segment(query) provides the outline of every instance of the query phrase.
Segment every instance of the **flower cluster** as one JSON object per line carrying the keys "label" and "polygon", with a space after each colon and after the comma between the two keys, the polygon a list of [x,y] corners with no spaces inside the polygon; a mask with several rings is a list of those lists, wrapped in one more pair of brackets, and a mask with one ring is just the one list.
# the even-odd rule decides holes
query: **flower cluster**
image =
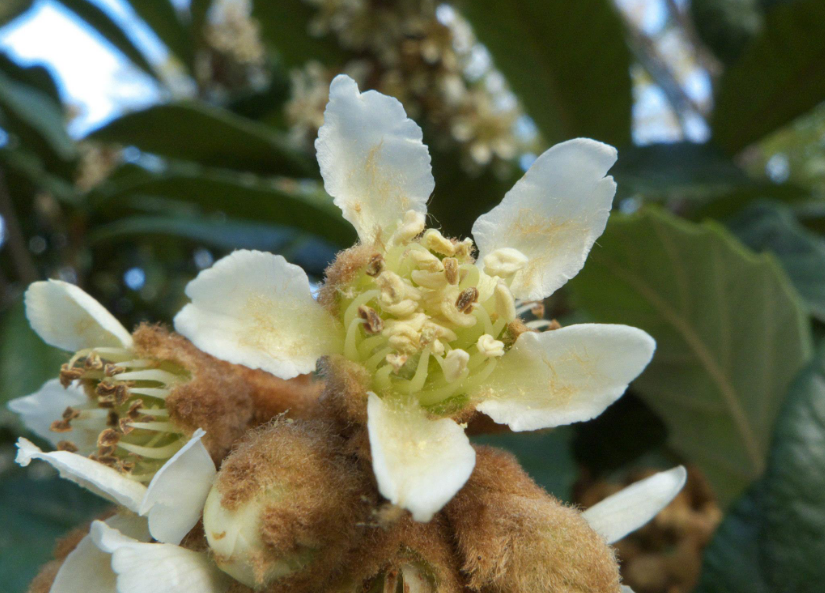
{"label": "flower cluster", "polygon": [[[616,186],[607,173],[617,158],[614,148],[583,138],[558,145],[542,154],[498,206],[475,221],[473,239],[453,239],[426,225],[426,204],[435,187],[422,132],[396,100],[373,91],[361,93],[352,78],[335,78],[316,146],[325,187],[359,235],[359,244],[337,255],[316,301],[305,273],[278,255],[238,250],[201,273],[185,290],[191,301],[175,318],[176,334],[142,325],[131,336],[101,305],[77,287],[57,281],[34,283],[26,293],[27,317],[44,341],[73,353],[56,378],[37,393],[10,403],[34,432],[58,447],[46,453],[25,438],[19,441],[19,464],[42,458],[68,478],[119,504],[118,513],[97,522],[40,580],[51,593],[162,591],[439,591],[619,591],[621,580],[611,544],[647,522],[681,490],[686,476],[682,467],[650,476],[581,513],[552,499],[525,474],[511,455],[471,444],[463,429],[483,415],[513,431],[537,430],[592,419],[617,399],[651,359],[656,343],[640,329],[618,325],[581,324],[562,328],[554,322],[521,318],[578,272],[607,221]],[[321,368],[320,388],[308,375]]]}
{"label": "flower cluster", "polygon": [[323,107],[327,100],[329,83],[338,72],[344,72],[361,83],[398,98],[414,117],[424,119],[445,138],[461,148],[464,166],[472,172],[492,164],[498,168],[524,150],[533,139],[516,135],[516,122],[522,114],[513,95],[506,89],[501,76],[486,65],[479,67],[479,47],[468,24],[445,4],[439,7],[430,0],[414,0],[390,3],[372,0],[306,0],[318,10],[311,31],[317,35],[334,35],[342,47],[353,52],[356,57],[335,71],[313,61],[293,74],[293,96],[285,110],[294,136],[300,141],[311,142],[323,121]]}

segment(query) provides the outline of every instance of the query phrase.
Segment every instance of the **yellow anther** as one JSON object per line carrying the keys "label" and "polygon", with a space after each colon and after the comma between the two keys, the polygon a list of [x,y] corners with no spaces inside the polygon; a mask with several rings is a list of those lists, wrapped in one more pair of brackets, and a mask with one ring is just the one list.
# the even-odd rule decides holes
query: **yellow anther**
{"label": "yellow anther", "polygon": [[506,278],[514,274],[526,266],[528,259],[523,253],[513,248],[502,248],[494,251],[484,258],[484,271],[488,274]]}
{"label": "yellow anther", "polygon": [[444,272],[434,272],[419,270],[414,270],[411,274],[412,280],[417,284],[426,288],[436,290],[448,285],[448,280]]}
{"label": "yellow anther", "polygon": [[477,347],[480,353],[489,358],[504,356],[504,343],[495,339],[490,334],[482,334],[477,341]]}
{"label": "yellow anther", "polygon": [[408,361],[408,356],[405,354],[389,353],[385,358],[388,364],[397,372]]}
{"label": "yellow anther", "polygon": [[408,255],[413,261],[419,269],[431,272],[438,272],[443,271],[444,267],[440,259],[428,251],[421,249],[410,250]]}
{"label": "yellow anther", "polygon": [[443,255],[450,256],[455,254],[456,247],[454,243],[445,237],[437,229],[428,229],[424,234],[422,238],[422,244],[432,251]]}
{"label": "yellow anther", "polygon": [[425,217],[422,213],[411,210],[405,213],[403,221],[395,233],[392,238],[392,243],[399,244],[407,243],[421,233],[425,227]]}
{"label": "yellow anther", "polygon": [[443,259],[444,273],[447,283],[454,285],[458,285],[460,278],[460,273],[458,261],[452,257]]}
{"label": "yellow anther", "polygon": [[464,262],[472,259],[473,252],[474,248],[473,242],[470,238],[466,238],[460,242],[455,245],[455,257]]}

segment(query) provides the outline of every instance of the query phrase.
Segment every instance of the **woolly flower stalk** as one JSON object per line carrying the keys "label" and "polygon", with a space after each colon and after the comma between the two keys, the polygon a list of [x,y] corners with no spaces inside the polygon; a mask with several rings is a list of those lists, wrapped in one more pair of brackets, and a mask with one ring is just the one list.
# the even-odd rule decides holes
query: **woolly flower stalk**
{"label": "woolly flower stalk", "polygon": [[313,299],[305,272],[276,255],[240,250],[221,260],[190,283],[185,291],[192,301],[175,317],[175,328],[202,350],[224,360],[267,371],[284,379],[314,371],[319,358],[328,357],[329,381],[351,384],[353,375],[365,377],[353,405],[365,408],[372,465],[381,495],[411,512],[417,521],[428,522],[469,479],[476,456],[460,424],[478,411],[516,431],[541,429],[592,419],[615,401],[650,361],[656,344],[640,329],[619,325],[582,324],[544,332],[548,322],[528,327],[518,319],[524,303],[548,297],[581,269],[588,252],[605,227],[617,185],[607,173],[616,160],[616,149],[592,140],[580,139],[558,144],[541,155],[496,208],[476,220],[472,239],[448,239],[436,229],[425,229],[426,204],[435,187],[428,150],[419,129],[396,99],[372,91],[361,93],[353,80],[343,74],[334,79],[316,147],[325,187],[359,235],[360,245],[342,253],[330,269],[320,302]]}

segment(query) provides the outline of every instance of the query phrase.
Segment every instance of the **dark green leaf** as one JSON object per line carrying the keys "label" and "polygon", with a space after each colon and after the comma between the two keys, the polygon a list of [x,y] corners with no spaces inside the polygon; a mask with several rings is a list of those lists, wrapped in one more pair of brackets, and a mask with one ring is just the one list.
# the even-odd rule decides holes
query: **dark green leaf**
{"label": "dark green leaf", "polygon": [[767,14],[764,30],[746,48],[740,60],[725,72],[718,87],[712,125],[714,139],[730,153],[734,153],[765,136],[825,100],[825,76],[820,75],[825,61],[825,3],[820,0],[799,0],[777,7]]}
{"label": "dark green leaf", "polygon": [[193,49],[191,36],[188,30],[181,21],[177,12],[171,0],[128,0],[129,4],[140,18],[145,21],[161,41],[168,47],[170,51],[182,61],[184,65],[191,68],[193,64]]}
{"label": "dark green leaf", "polygon": [[4,26],[30,9],[33,4],[33,0],[4,0],[2,4],[0,4],[0,27]]}
{"label": "dark green leaf", "polygon": [[53,101],[49,96],[36,88],[13,80],[0,71],[0,109],[5,113],[8,130],[20,138],[21,143],[33,150],[42,158],[49,161],[60,160],[68,161],[74,158],[76,154],[75,144],[67,133],[61,106]]}
{"label": "dark green leaf", "polygon": [[317,170],[314,163],[296,151],[284,137],[265,126],[226,111],[195,102],[184,102],[156,106],[126,115],[104,126],[90,135],[90,139],[135,146],[141,150],[169,158],[187,160],[210,166],[235,169],[271,175],[308,176]]}
{"label": "dark green leaf", "polygon": [[701,39],[710,49],[716,57],[726,64],[734,63],[747,45],[761,30],[763,23],[763,12],[759,4],[761,0],[691,0],[690,5],[690,12],[696,31]]}
{"label": "dark green leaf", "polygon": [[278,251],[298,236],[294,230],[272,225],[233,221],[211,220],[191,217],[134,216],[96,227],[87,238],[89,244],[96,247],[121,242],[133,242],[137,238],[144,239],[156,236],[178,237],[221,249],[251,249],[267,251]]}
{"label": "dark green leaf", "polygon": [[306,191],[297,186],[291,187],[247,175],[239,175],[215,172],[191,173],[180,172],[157,176],[147,180],[109,185],[105,193],[101,190],[89,197],[91,207],[102,217],[110,220],[137,211],[145,211],[146,198],[164,198],[195,205],[207,212],[222,212],[231,218],[274,223],[320,236],[338,247],[349,246],[354,242],[355,234],[350,224],[345,221],[329,197],[318,189]]}
{"label": "dark green leaf", "polygon": [[571,489],[578,475],[578,469],[570,451],[570,444],[573,434],[569,426],[552,430],[527,433],[515,433],[495,434],[473,437],[472,441],[476,444],[493,446],[507,450],[516,455],[521,465],[536,482],[556,497],[563,501],[571,502]]}
{"label": "dark green leaf", "polygon": [[[47,191],[56,198],[69,203],[76,204],[79,198],[78,193],[74,185],[68,181],[47,171],[42,161],[31,152],[23,148],[18,147],[13,149],[0,148],[0,162],[5,168],[5,174],[20,175],[34,188]],[[21,188],[15,186],[12,192]]]}
{"label": "dark green leaf", "polygon": [[773,590],[767,585],[759,559],[759,543],[761,536],[761,519],[763,515],[763,486],[761,480],[748,490],[730,509],[704,553],[701,579],[695,593],[769,593]]}
{"label": "dark green leaf", "polygon": [[88,24],[99,34],[130,60],[136,66],[157,80],[157,73],[141,51],[113,19],[103,10],[89,0],[57,0]]}
{"label": "dark green leaf", "polygon": [[796,593],[814,593],[821,590],[825,579],[825,504],[825,349],[794,382],[776,426],[768,468],[764,481],[766,490],[762,534],[762,557],[767,579],[773,591],[792,591]]}
{"label": "dark green leaf", "polygon": [[14,60],[4,53],[0,52],[0,71],[11,79],[23,84],[33,86],[50,97],[56,104],[61,105],[61,100],[58,88],[52,76],[47,68],[41,65],[26,66],[22,66]]}
{"label": "dark green leaf", "polygon": [[0,480],[0,524],[4,525],[0,533],[0,581],[4,593],[23,593],[42,565],[50,560],[56,540],[103,512],[109,504],[66,480],[53,476],[37,479],[28,476],[34,473],[19,469],[5,473]]}
{"label": "dark green leaf", "polygon": [[597,321],[624,323],[644,329],[657,340],[657,352],[651,364],[633,386],[667,424],[671,444],[704,470],[723,505],[729,504],[764,470],[771,428],[790,381],[810,356],[811,340],[808,317],[786,275],[772,257],[751,253],[718,223],[693,224],[652,208],[628,217],[613,216],[605,234],[598,241],[585,268],[571,284],[572,295]]}
{"label": "dark green leaf", "polygon": [[751,206],[728,222],[728,226],[745,245],[757,252],[771,252],[776,255],[797,290],[806,302],[812,314],[825,322],[825,241],[802,226],[796,219],[791,209],[780,204],[765,202],[760,202]]}
{"label": "dark green leaf", "polygon": [[316,60],[328,66],[341,66],[352,56],[338,45],[331,34],[321,38],[310,34],[310,21],[319,12],[302,0],[254,0],[252,15],[260,22],[262,36],[268,45],[276,50],[284,66],[290,68],[303,66],[307,61]]}
{"label": "dark green leaf", "polygon": [[0,319],[0,409],[5,410],[5,405],[9,400],[30,394],[40,388],[43,383],[52,378],[56,377],[59,372],[61,364],[67,361],[68,357],[65,353],[47,345],[30,329],[26,316],[22,298],[16,301],[14,305],[5,311]]}
{"label": "dark green leaf", "polygon": [[515,0],[508,2],[497,0],[468,0],[459,6],[470,21],[478,38],[491,52],[495,65],[505,76],[547,142],[552,143],[578,136],[585,136],[618,145],[628,144],[630,139],[631,106],[630,53],[624,41],[623,25],[612,2],[608,0],[581,0],[574,2],[548,2],[544,0]]}

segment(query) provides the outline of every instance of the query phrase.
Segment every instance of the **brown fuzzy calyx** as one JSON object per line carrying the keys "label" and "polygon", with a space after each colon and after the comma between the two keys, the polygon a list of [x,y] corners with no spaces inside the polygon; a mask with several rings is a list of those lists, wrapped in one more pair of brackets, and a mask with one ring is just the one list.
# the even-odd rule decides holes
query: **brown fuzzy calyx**
{"label": "brown fuzzy calyx", "polygon": [[318,401],[324,387],[324,383],[312,375],[301,375],[289,380],[283,380],[265,371],[252,369],[239,365],[232,365],[250,391],[253,403],[254,411],[253,424],[256,426],[267,423],[279,416],[283,415],[292,419],[304,419],[317,418],[319,406]]}
{"label": "brown fuzzy calyx", "polygon": [[369,274],[374,272],[379,268],[378,258],[379,254],[373,246],[359,244],[338,253],[334,260],[325,271],[325,280],[318,297],[318,302],[332,314],[337,316],[339,291],[342,287],[347,285],[364,268]]}
{"label": "brown fuzzy calyx", "polygon": [[550,496],[530,479],[512,455],[489,447],[476,447],[477,456],[476,467],[468,482],[444,510],[454,533],[468,587],[476,592],[525,593],[619,593],[619,570],[613,551],[599,535],[592,530],[577,510],[566,506]]}
{"label": "brown fuzzy calyx", "polygon": [[[220,567],[249,586],[271,593],[286,591],[293,593],[317,590],[342,567],[342,559],[351,548],[359,542],[364,522],[378,499],[367,477],[343,452],[343,441],[322,421],[292,421],[284,418],[248,433],[223,463],[204,511],[204,526],[209,544]],[[244,542],[242,548],[225,544],[230,539]],[[226,534],[230,530],[238,530],[240,535]]]}
{"label": "brown fuzzy calyx", "polygon": [[200,427],[206,432],[203,441],[217,465],[226,455],[232,446],[254,422],[255,409],[250,387],[242,374],[238,373],[233,365],[219,360],[199,350],[185,338],[158,325],[141,324],[133,334],[136,353],[140,357],[173,362],[190,373],[192,379],[175,387],[166,399],[166,405],[172,421],[189,435]]}
{"label": "brown fuzzy calyx", "polygon": [[408,514],[387,527],[373,526],[360,547],[354,549],[345,563],[348,569],[330,590],[345,593],[365,593],[369,591],[379,591],[383,593],[395,593],[399,584],[415,579],[419,587],[410,586],[409,581],[402,591],[420,591],[424,593],[460,593],[464,590],[459,568],[459,564],[452,545],[448,526],[443,517],[438,516],[429,523],[414,522]]}

